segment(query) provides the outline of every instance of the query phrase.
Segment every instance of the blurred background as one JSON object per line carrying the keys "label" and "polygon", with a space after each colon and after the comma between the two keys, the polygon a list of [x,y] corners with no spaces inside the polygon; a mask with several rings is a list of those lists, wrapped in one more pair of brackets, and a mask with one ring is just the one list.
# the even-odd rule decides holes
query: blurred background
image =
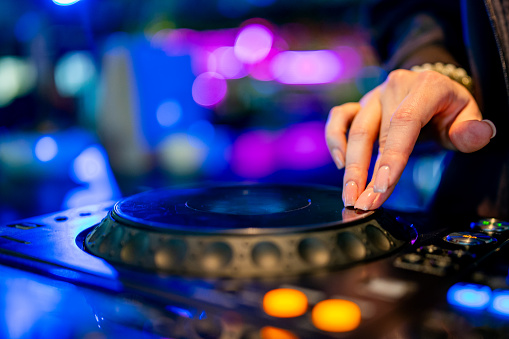
{"label": "blurred background", "polygon": [[[4,222],[122,197],[148,189],[187,183],[252,181],[326,184],[341,186],[342,174],[332,163],[324,139],[324,127],[330,107],[349,101],[356,101],[386,77],[370,44],[369,31],[363,27],[363,8],[370,2],[349,0],[173,0],[18,0],[0,2],[0,170],[0,221]],[[442,152],[412,160],[401,182],[413,189],[397,190],[389,203],[419,209],[425,204],[438,183],[445,156]]]}

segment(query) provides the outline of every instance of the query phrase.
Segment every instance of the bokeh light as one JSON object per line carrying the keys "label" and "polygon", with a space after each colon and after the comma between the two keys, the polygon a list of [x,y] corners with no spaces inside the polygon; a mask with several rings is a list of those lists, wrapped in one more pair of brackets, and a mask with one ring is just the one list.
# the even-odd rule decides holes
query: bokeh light
{"label": "bokeh light", "polygon": [[365,94],[383,82],[387,76],[387,72],[382,68],[378,66],[366,66],[361,69],[358,74],[355,80],[355,83],[358,89],[361,94]]}
{"label": "bokeh light", "polygon": [[274,138],[270,132],[261,130],[247,132],[239,136],[234,142],[232,146],[231,157],[231,167],[234,173],[242,177],[252,179],[261,178],[270,174],[274,173],[277,167],[273,146],[273,142]]}
{"label": "bokeh light", "polygon": [[447,301],[452,305],[472,310],[481,310],[486,308],[491,298],[491,290],[488,286],[475,284],[457,283],[451,287],[448,291],[447,296]]}
{"label": "bokeh light", "polygon": [[169,127],[174,125],[178,123],[182,116],[182,109],[181,105],[178,100],[167,100],[160,104],[157,110],[156,114],[156,118],[159,124],[164,127]]}
{"label": "bokeh light", "polygon": [[54,3],[61,6],[67,6],[72,5],[80,1],[81,0],[53,0]]}
{"label": "bokeh light", "polygon": [[74,96],[80,93],[85,87],[88,84],[95,78],[96,70],[91,54],[88,52],[81,51],[79,52],[71,52],[63,56],[57,63],[55,69],[55,82],[58,92],[63,96],[68,96],[66,97]]}
{"label": "bokeh light", "polygon": [[41,138],[36,142],[34,150],[36,158],[43,162],[47,162],[53,159],[57,155],[58,151],[58,147],[55,139],[49,136],[46,136]]}
{"label": "bokeh light", "polygon": [[252,64],[260,61],[267,57],[271,49],[273,42],[273,33],[266,27],[259,24],[250,24],[241,29],[236,39],[234,47],[234,52],[238,59],[247,64]]}
{"label": "bokeh light", "polygon": [[308,306],[308,300],[306,295],[302,292],[298,290],[289,288],[279,288],[271,290],[264,295],[263,302],[263,310],[270,316],[281,318],[291,318],[300,316],[306,313]]}
{"label": "bokeh light", "polygon": [[96,147],[90,147],[81,152],[79,156],[74,160],[73,165],[73,176],[76,182],[81,183],[89,183],[97,180],[102,178],[106,176],[107,169],[107,165],[105,161],[104,157],[100,150]]}
{"label": "bokeh light", "polygon": [[192,88],[192,97],[196,103],[202,106],[209,107],[214,106],[221,102],[225,97],[227,93],[227,86],[226,81],[223,76],[217,73],[213,72],[207,72],[201,74],[197,77],[193,83]]}
{"label": "bokeh light", "polygon": [[509,317],[509,290],[494,290],[493,293],[492,299],[492,303],[489,310],[493,313],[507,317],[508,315]]}
{"label": "bokeh light", "polygon": [[261,339],[300,339],[296,335],[291,332],[287,330],[270,326],[264,326],[260,331],[260,335]]}
{"label": "bokeh light", "polygon": [[288,169],[304,170],[311,169],[326,165],[332,161],[325,141],[324,135],[325,123],[321,122],[309,122],[297,124],[288,127],[279,137],[275,145],[277,154],[277,158],[281,167]]}
{"label": "bokeh light", "polygon": [[331,51],[325,50],[319,50],[315,51],[288,51],[282,52],[275,56],[271,64],[271,71],[276,80],[282,83],[295,85],[304,84],[322,84],[334,82],[340,75],[342,67],[340,60],[336,54]]}
{"label": "bokeh light", "polygon": [[12,102],[16,98],[26,94],[32,90],[35,85],[37,77],[37,72],[33,64],[18,57],[8,56],[0,58],[0,107],[6,106]]}
{"label": "bokeh light", "polygon": [[189,176],[196,175],[199,171],[207,156],[208,152],[208,147],[199,139],[193,136],[183,133],[177,133],[169,136],[162,141],[158,148],[158,151],[160,162],[163,168],[171,174],[177,176]]}
{"label": "bokeh light", "polygon": [[246,76],[247,72],[243,64],[237,57],[234,52],[234,47],[220,47],[215,50],[209,55],[208,69],[212,72],[216,72],[220,74],[227,79],[237,79]]}
{"label": "bokeh light", "polygon": [[330,299],[321,301],[314,306],[312,312],[312,322],[318,329],[329,332],[349,332],[355,330],[360,325],[361,319],[361,311],[358,305],[352,301],[339,299]]}

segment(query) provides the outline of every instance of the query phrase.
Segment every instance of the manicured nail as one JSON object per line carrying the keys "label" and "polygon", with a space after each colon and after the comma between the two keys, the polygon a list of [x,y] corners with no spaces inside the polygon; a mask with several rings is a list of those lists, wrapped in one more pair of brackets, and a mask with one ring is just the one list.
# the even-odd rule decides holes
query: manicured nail
{"label": "manicured nail", "polygon": [[389,180],[390,170],[389,166],[383,166],[378,169],[374,183],[374,185],[373,189],[375,193],[384,193],[388,190]]}
{"label": "manicured nail", "polygon": [[338,169],[340,169],[344,168],[344,159],[343,154],[338,150],[340,149],[333,149],[332,152],[333,159]]}
{"label": "manicured nail", "polygon": [[343,194],[343,199],[345,207],[354,206],[357,200],[358,188],[357,184],[353,181],[350,181],[345,184]]}
{"label": "manicured nail", "polygon": [[375,193],[372,188],[367,188],[359,197],[355,204],[354,208],[366,211],[370,210],[372,206],[377,195]]}
{"label": "manicured nail", "polygon": [[483,120],[482,121],[486,123],[491,127],[492,131],[491,139],[495,137],[497,132],[496,128],[493,122],[489,120],[485,119]]}

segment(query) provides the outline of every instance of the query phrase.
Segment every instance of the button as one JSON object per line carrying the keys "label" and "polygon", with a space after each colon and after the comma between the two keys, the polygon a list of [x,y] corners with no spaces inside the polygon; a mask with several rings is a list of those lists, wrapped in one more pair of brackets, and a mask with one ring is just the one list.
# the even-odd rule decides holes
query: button
{"label": "button", "polygon": [[267,269],[277,267],[280,263],[281,257],[281,253],[278,247],[273,243],[266,241],[259,243],[255,245],[252,251],[252,258],[255,263],[258,267],[265,268]]}
{"label": "button", "polygon": [[471,224],[471,228],[481,231],[489,233],[494,232],[500,233],[509,230],[509,223],[498,219],[492,218],[488,218],[490,219],[482,219],[476,222],[472,222]]}
{"label": "button", "polygon": [[281,318],[290,318],[300,316],[307,312],[308,304],[308,300],[306,296],[303,292],[294,289],[286,288],[278,288],[270,291],[266,293],[263,299],[263,309],[268,315]]}
{"label": "button", "polygon": [[354,330],[360,325],[361,317],[361,311],[358,305],[351,301],[338,299],[328,299],[320,302],[315,305],[312,311],[312,321],[315,327],[321,330],[329,332],[348,332]]}
{"label": "button", "polygon": [[410,253],[403,255],[401,258],[404,262],[411,263],[415,264],[416,263],[422,262],[423,258],[421,255],[414,253]]}
{"label": "button", "polygon": [[381,230],[376,227],[372,225],[368,225],[365,230],[366,235],[368,240],[368,243],[372,244],[374,247],[380,250],[385,252],[389,250],[390,250],[391,246],[389,239],[387,238]]}
{"label": "button", "polygon": [[227,243],[221,242],[215,242],[207,245],[201,260],[201,264],[203,269],[209,272],[224,268],[229,264],[233,257],[233,252],[231,248]]}
{"label": "button", "polygon": [[485,234],[480,233],[462,232],[455,232],[445,236],[444,240],[450,243],[466,246],[475,246],[479,245],[488,244],[496,241],[497,240]]}
{"label": "button", "polygon": [[328,264],[330,260],[330,251],[326,244],[321,240],[317,238],[307,238],[302,240],[299,244],[298,249],[300,256],[307,262],[312,265],[319,266],[323,266]]}
{"label": "button", "polygon": [[354,262],[362,260],[366,257],[366,248],[361,240],[357,236],[350,232],[343,232],[338,235],[337,242],[338,246],[342,252],[350,261],[350,262]]}
{"label": "button", "polygon": [[298,339],[298,337],[291,332],[287,330],[282,329],[270,326],[264,326],[260,331],[260,335],[261,339]]}

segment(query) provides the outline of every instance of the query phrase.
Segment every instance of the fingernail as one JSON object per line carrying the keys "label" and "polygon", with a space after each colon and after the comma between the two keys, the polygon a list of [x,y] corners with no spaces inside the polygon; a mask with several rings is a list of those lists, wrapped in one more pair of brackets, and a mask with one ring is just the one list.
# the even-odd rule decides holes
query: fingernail
{"label": "fingernail", "polygon": [[497,132],[496,128],[493,122],[487,119],[483,119],[485,120],[481,120],[486,123],[491,127],[492,131],[491,139],[495,137]]}
{"label": "fingernail", "polygon": [[354,206],[356,202],[357,198],[358,188],[357,184],[353,181],[350,181],[345,184],[343,194],[343,199],[345,207],[352,206]]}
{"label": "fingernail", "polygon": [[338,169],[340,169],[344,168],[344,159],[343,154],[338,150],[340,149],[333,149],[332,152],[333,159]]}
{"label": "fingernail", "polygon": [[376,197],[376,195],[372,188],[367,188],[366,191],[361,194],[359,198],[356,202],[354,207],[357,209],[360,209],[365,211],[370,210]]}
{"label": "fingernail", "polygon": [[388,190],[389,180],[390,170],[389,166],[383,166],[378,169],[375,180],[373,189],[375,193],[384,193]]}

